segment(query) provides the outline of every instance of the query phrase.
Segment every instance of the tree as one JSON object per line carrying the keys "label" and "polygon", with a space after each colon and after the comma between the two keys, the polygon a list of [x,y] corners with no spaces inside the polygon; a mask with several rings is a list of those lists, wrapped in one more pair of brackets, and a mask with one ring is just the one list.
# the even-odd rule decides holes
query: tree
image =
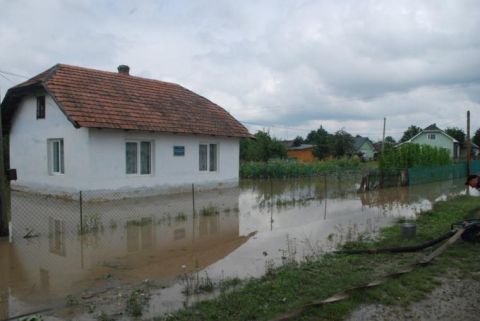
{"label": "tree", "polygon": [[256,139],[242,139],[240,143],[240,159],[243,161],[267,161],[273,158],[285,158],[287,154],[286,148],[281,142],[274,138],[271,138],[268,132],[263,131],[259,131],[254,135]]}
{"label": "tree", "polygon": [[297,147],[303,144],[304,144],[304,141],[303,137],[299,136],[297,136],[293,141],[293,146]]}
{"label": "tree", "polygon": [[480,128],[478,128],[475,133],[472,139],[472,140],[476,145],[480,146]]}
{"label": "tree", "polygon": [[313,150],[313,155],[319,159],[322,159],[328,156],[330,152],[329,147],[330,134],[320,125],[319,129],[312,131],[308,134],[305,142],[314,145]]}
{"label": "tree", "polygon": [[354,139],[352,135],[347,132],[343,130],[340,130],[334,133],[336,134],[330,136],[330,150],[334,157],[339,158],[343,156],[350,155],[354,153]]}
{"label": "tree", "polygon": [[420,132],[421,132],[421,128],[414,125],[410,125],[407,130],[405,130],[401,139],[400,138],[400,142],[404,142],[408,140],[416,135]]}
{"label": "tree", "polygon": [[461,129],[457,127],[453,127],[451,128],[447,128],[445,131],[448,135],[452,137],[458,141],[461,148],[463,148],[465,145],[466,136],[465,132]]}
{"label": "tree", "polygon": [[397,143],[396,142],[395,139],[391,136],[386,136],[385,139],[385,144],[389,144],[393,145]]}

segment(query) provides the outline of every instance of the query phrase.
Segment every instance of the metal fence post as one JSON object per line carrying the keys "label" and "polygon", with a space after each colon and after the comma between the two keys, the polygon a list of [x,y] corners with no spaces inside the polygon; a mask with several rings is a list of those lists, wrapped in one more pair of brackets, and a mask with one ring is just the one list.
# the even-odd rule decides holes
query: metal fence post
{"label": "metal fence post", "polygon": [[195,207],[195,196],[194,183],[192,183],[192,202],[193,216],[197,215],[196,214]]}
{"label": "metal fence post", "polygon": [[328,198],[327,189],[327,174],[325,171],[324,176],[324,219],[326,219],[327,215],[327,196]]}
{"label": "metal fence post", "polygon": [[274,223],[273,216],[273,184],[272,177],[270,177],[270,229],[272,232],[273,228],[273,221]]}
{"label": "metal fence post", "polygon": [[80,219],[80,234],[83,234],[83,202],[82,191],[80,191],[79,194],[79,201]]}

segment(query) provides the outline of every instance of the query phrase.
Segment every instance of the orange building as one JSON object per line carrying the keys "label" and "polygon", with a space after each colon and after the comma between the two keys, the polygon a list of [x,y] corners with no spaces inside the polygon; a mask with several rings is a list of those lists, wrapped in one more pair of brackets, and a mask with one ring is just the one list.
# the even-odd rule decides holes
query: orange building
{"label": "orange building", "polygon": [[294,158],[300,161],[308,162],[312,162],[316,160],[313,154],[313,145],[307,144],[303,144],[301,145],[296,147],[292,147],[288,148],[287,152],[287,156],[290,158]]}

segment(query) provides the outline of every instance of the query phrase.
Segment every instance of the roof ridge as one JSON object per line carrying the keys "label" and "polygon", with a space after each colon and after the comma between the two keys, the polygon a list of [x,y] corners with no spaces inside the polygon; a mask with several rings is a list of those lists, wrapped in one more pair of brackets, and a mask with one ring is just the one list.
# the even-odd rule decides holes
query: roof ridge
{"label": "roof ridge", "polygon": [[45,71],[49,71],[48,72],[44,78],[43,77],[42,84],[43,82],[45,86],[46,85],[45,83],[53,77],[56,72],[59,68],[60,67],[60,63],[58,63],[56,64],[50,68]]}
{"label": "roof ridge", "polygon": [[123,75],[118,72],[112,71],[102,70],[89,67],[85,67],[73,65],[62,63],[57,63],[55,66],[63,67],[68,68],[98,73],[102,73],[110,75],[118,76],[118,75],[150,81],[158,83],[162,83],[169,84],[181,87],[186,89],[188,89],[176,83],[152,78],[148,78],[134,75],[130,74],[126,75]]}

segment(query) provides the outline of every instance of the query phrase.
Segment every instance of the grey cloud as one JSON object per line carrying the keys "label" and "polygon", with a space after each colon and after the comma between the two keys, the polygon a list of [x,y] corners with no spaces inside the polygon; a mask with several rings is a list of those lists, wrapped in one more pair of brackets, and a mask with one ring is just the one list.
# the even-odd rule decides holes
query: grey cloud
{"label": "grey cloud", "polygon": [[[211,0],[189,1],[58,1],[10,1],[3,5],[0,23],[0,38],[6,50],[0,50],[0,69],[33,75],[60,61],[113,71],[119,63],[129,64],[133,74],[176,82],[186,86],[225,107],[237,118],[270,126],[299,127],[298,133],[303,134],[305,128],[323,123],[355,132],[378,134],[378,121],[388,116],[391,135],[398,136],[410,123],[422,126],[434,122],[463,127],[463,120],[457,116],[469,108],[479,110],[480,66],[480,4],[476,1],[281,1],[215,1]],[[0,77],[0,86],[4,88],[14,85]]]}

